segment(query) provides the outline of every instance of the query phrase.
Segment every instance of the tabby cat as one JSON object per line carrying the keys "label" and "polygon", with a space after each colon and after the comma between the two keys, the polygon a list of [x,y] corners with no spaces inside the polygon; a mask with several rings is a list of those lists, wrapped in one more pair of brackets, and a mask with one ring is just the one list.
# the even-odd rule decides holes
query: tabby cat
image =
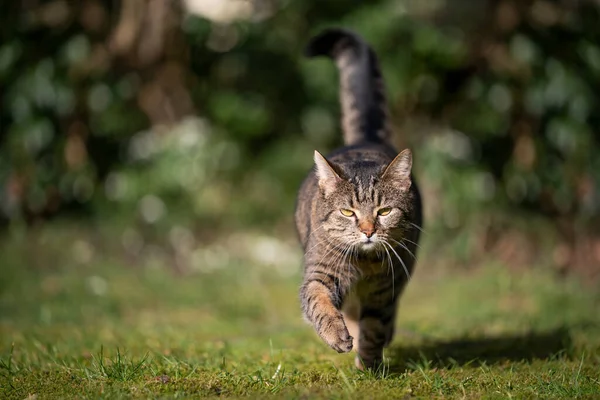
{"label": "tabby cat", "polygon": [[383,348],[392,341],[398,299],[412,274],[422,221],[420,193],[411,176],[412,153],[407,149],[398,154],[390,144],[386,102],[381,73],[375,53],[362,38],[353,32],[341,29],[328,29],[312,39],[306,49],[307,57],[328,56],[335,61],[340,73],[340,96],[344,145],[326,158],[318,152],[314,153],[315,168],[304,181],[299,192],[295,215],[296,226],[304,251],[304,281],[299,291],[304,317],[312,324],[319,335],[330,347],[339,352],[348,352],[354,347],[358,352],[355,363],[358,368],[377,368],[383,360]]}

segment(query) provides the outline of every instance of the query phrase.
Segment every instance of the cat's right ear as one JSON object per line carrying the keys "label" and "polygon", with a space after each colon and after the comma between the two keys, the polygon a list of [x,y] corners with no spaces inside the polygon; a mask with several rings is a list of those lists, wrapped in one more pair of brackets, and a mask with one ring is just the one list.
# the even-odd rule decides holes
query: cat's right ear
{"label": "cat's right ear", "polygon": [[319,186],[322,192],[327,196],[334,192],[337,186],[341,179],[330,164],[325,157],[315,150],[314,154],[315,168]]}
{"label": "cat's right ear", "polygon": [[405,149],[399,154],[398,154],[385,170],[382,176],[383,179],[393,183],[397,187],[405,191],[406,191],[410,188],[411,184],[412,154],[409,149]]}

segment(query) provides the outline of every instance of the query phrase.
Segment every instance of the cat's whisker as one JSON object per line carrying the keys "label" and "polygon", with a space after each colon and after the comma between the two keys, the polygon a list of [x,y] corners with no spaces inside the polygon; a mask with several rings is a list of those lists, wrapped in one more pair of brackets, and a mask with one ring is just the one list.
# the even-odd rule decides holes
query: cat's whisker
{"label": "cat's whisker", "polygon": [[348,246],[344,247],[342,251],[339,252],[331,262],[331,266],[333,266],[333,273],[336,278],[339,274],[340,265],[343,265],[337,262],[341,258],[343,264],[343,258],[348,248]]}
{"label": "cat's whisker", "polygon": [[351,255],[353,253],[354,249],[354,244],[352,243],[347,243],[349,244],[345,247],[344,256],[344,257],[341,264],[343,266],[355,268],[352,264]]}
{"label": "cat's whisker", "polygon": [[414,245],[419,249],[421,249],[421,246],[417,243],[407,238],[403,238],[402,241],[406,241]]}
{"label": "cat's whisker", "polygon": [[350,243],[347,247],[345,252],[344,253],[344,257],[341,265],[345,265],[352,266],[351,261],[348,257],[353,251],[353,245],[351,244]]}
{"label": "cat's whisker", "polygon": [[416,260],[416,257],[414,253],[403,243],[392,238],[389,238],[389,240],[391,240],[400,246],[405,250]]}
{"label": "cat's whisker", "polygon": [[[313,245],[308,249],[305,252],[305,257],[310,254],[310,252],[317,248],[324,243],[329,246],[331,246],[335,249],[337,247],[326,235],[324,238]],[[310,236],[316,232],[317,231],[324,228],[324,223],[322,223],[315,231],[311,232],[311,233],[307,239],[307,243],[309,242]]]}
{"label": "cat's whisker", "polygon": [[329,238],[325,237],[317,243],[312,246],[305,252],[305,258],[309,255],[311,251],[325,243],[325,247],[329,247],[328,251],[324,254],[319,262],[321,262],[325,256],[329,255],[333,250],[338,250],[342,251],[343,247],[342,245],[337,245],[330,240]]}
{"label": "cat's whisker", "polygon": [[[305,251],[305,255],[308,255],[313,249],[322,244],[325,242],[329,245],[333,245],[326,235],[322,240],[319,241],[308,249],[308,250]],[[308,244],[308,241],[307,242]]]}
{"label": "cat's whisker", "polygon": [[341,253],[336,257],[334,261],[335,265],[335,269],[336,271],[340,269],[341,268],[343,269],[346,264],[346,262],[347,254],[350,248],[350,245],[346,245]]}
{"label": "cat's whisker", "polygon": [[352,270],[354,267],[349,261],[349,259],[347,263],[348,256],[353,250],[353,244],[351,243],[347,245],[347,246],[344,250],[343,255],[343,259],[342,257],[341,263],[337,264],[334,271],[337,274],[340,268],[344,268],[344,266],[348,266],[348,267],[352,266]]}
{"label": "cat's whisker", "polygon": [[414,260],[416,260],[416,256],[404,243],[400,242],[399,245],[404,249],[412,256]]}
{"label": "cat's whisker", "polygon": [[[395,294],[395,276],[394,271],[393,264],[390,253],[385,246],[383,247],[386,252],[388,260],[388,271],[392,270],[391,271],[392,275],[392,298],[394,298]],[[384,243],[383,240],[382,243]]]}
{"label": "cat's whisker", "polygon": [[[322,263],[325,258],[326,257],[334,251],[339,249],[339,247],[331,243],[328,239],[323,240],[331,247],[323,254],[319,261],[316,263],[317,265]],[[315,271],[311,271],[311,273],[307,277],[312,278],[315,273]],[[339,257],[339,252],[336,258]]]}
{"label": "cat's whisker", "polygon": [[408,279],[409,281],[411,278],[411,276],[404,262],[390,243],[386,241],[382,241],[382,243],[385,243],[396,256],[402,265]]}
{"label": "cat's whisker", "polygon": [[411,225],[419,230],[420,232],[425,233],[426,233],[423,228],[412,222],[410,222]]}
{"label": "cat's whisker", "polygon": [[318,264],[322,263],[324,258],[336,251],[338,252],[338,253],[334,259],[334,260],[338,260],[337,259],[342,252],[343,252],[344,248],[340,246],[336,246],[336,245],[330,243],[330,247],[331,246],[328,251],[324,254],[323,255],[319,261]]}
{"label": "cat's whisker", "polygon": [[329,245],[329,241],[325,239],[324,240],[320,240],[319,242],[315,244],[309,249],[305,252],[305,256],[308,256],[311,252],[313,250],[319,246],[325,244],[325,245]]}
{"label": "cat's whisker", "polygon": [[311,254],[310,253],[311,251],[318,246],[323,244],[324,243],[328,245],[330,244],[330,241],[326,237],[320,240],[305,251],[305,255]]}
{"label": "cat's whisker", "polygon": [[323,222],[315,229],[309,234],[306,240],[308,244],[308,242],[313,235],[318,231],[325,228],[325,222]]}

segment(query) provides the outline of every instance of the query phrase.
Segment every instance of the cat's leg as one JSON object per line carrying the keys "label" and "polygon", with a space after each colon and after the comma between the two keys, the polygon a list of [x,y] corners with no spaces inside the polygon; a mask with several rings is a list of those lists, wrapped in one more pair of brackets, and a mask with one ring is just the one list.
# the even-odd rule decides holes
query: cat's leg
{"label": "cat's leg", "polygon": [[335,269],[330,267],[325,268],[321,265],[314,266],[308,265],[305,271],[305,278],[300,291],[300,298],[304,317],[311,323],[319,335],[330,347],[339,352],[349,352],[353,346],[353,338],[349,333],[340,310],[345,294],[350,286],[344,284],[347,280],[334,273]]}
{"label": "cat's leg", "polygon": [[391,342],[393,336],[397,305],[397,300],[402,290],[404,285],[402,281],[398,280],[392,284],[391,280],[387,276],[383,276],[378,280],[372,281],[367,288],[361,289],[360,300],[361,304],[359,322],[358,354],[355,361],[356,366],[360,369],[377,369],[381,364],[383,360],[383,348]]}
{"label": "cat's leg", "polygon": [[[389,346],[389,345],[392,341],[394,337],[395,331],[395,324],[397,312],[398,311],[394,312],[394,317],[393,315],[392,320],[388,325],[386,332],[386,338],[384,346],[385,347]],[[397,304],[396,307],[397,309]]]}
{"label": "cat's leg", "polygon": [[394,315],[396,311],[396,302],[378,306],[365,304],[362,309],[359,324],[358,354],[355,361],[356,366],[360,369],[377,369],[381,364],[383,360],[383,349],[390,341],[390,335],[393,331],[393,327]]}

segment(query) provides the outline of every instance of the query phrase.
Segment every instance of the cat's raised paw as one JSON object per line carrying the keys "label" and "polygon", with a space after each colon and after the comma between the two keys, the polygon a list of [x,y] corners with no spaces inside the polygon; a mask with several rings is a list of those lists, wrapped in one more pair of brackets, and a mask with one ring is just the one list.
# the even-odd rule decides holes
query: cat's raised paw
{"label": "cat's raised paw", "polygon": [[335,350],[340,353],[346,353],[351,351],[353,347],[353,337],[346,333],[346,337],[342,338],[338,338],[338,341],[334,343],[329,343],[330,346]]}
{"label": "cat's raised paw", "polygon": [[353,347],[353,337],[349,333],[341,317],[340,319],[329,324],[323,324],[327,328],[322,329],[319,333],[323,340],[333,349],[340,353],[345,353],[351,351]]}

